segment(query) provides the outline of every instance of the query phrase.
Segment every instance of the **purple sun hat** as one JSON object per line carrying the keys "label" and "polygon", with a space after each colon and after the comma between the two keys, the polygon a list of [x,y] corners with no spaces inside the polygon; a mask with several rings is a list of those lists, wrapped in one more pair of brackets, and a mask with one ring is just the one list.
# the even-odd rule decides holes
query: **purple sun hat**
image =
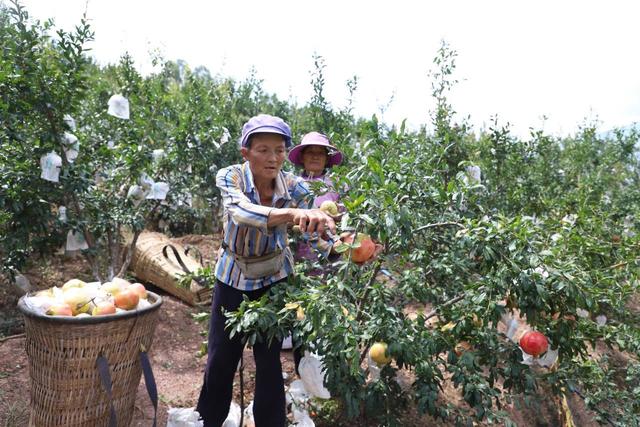
{"label": "purple sun hat", "polygon": [[256,133],[275,133],[283,136],[285,141],[285,145],[288,149],[292,144],[291,137],[291,130],[289,126],[285,121],[278,117],[265,114],[260,114],[251,118],[243,125],[241,138],[239,142],[241,147],[246,147],[250,136]]}
{"label": "purple sun hat", "polygon": [[289,153],[288,158],[294,165],[303,166],[302,154],[305,148],[309,146],[321,146],[326,148],[328,153],[327,167],[329,167],[341,164],[343,160],[343,154],[334,146],[330,142],[327,136],[318,132],[310,132],[303,136],[301,143],[293,148]]}

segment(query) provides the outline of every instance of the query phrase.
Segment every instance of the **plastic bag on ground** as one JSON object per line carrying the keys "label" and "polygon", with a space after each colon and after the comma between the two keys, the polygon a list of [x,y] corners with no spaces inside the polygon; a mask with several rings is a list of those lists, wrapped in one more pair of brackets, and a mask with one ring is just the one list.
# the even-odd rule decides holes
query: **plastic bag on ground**
{"label": "plastic bag on ground", "polygon": [[290,385],[286,394],[287,404],[291,404],[291,409],[294,421],[293,425],[301,427],[313,427],[316,425],[309,416],[307,409],[307,403],[311,396],[309,394],[306,390],[302,380],[295,380]]}
{"label": "plastic bag on ground", "polygon": [[302,407],[295,407],[295,405],[292,409],[293,419],[294,423],[291,425],[298,427],[315,427],[315,423],[310,417],[308,412],[306,408]]}
{"label": "plastic bag on ground", "polygon": [[244,410],[243,425],[240,427],[255,427],[255,422],[253,416],[253,401],[251,401],[251,402]]}
{"label": "plastic bag on ground", "polygon": [[204,422],[198,420],[200,417],[198,412],[193,408],[170,408],[168,411],[168,418],[166,427],[202,427]]}
{"label": "plastic bag on ground", "polygon": [[221,427],[240,427],[241,410],[239,405],[236,402],[232,401],[228,415]]}
{"label": "plastic bag on ground", "polygon": [[293,346],[292,341],[292,337],[290,333],[283,341],[282,346],[282,350],[288,350],[292,349]]}
{"label": "plastic bag on ground", "polygon": [[70,251],[81,250],[85,250],[89,248],[87,243],[82,232],[77,232],[74,230],[69,230],[67,235],[66,246],[66,250]]}
{"label": "plastic bag on ground", "polygon": [[290,385],[287,391],[286,395],[287,403],[298,404],[304,403],[311,397],[305,388],[304,384],[302,380],[294,380]]}
{"label": "plastic bag on ground", "polygon": [[298,370],[307,392],[309,392],[312,396],[324,399],[329,399],[331,396],[329,392],[324,385],[324,379],[325,375],[321,360],[317,356],[308,352],[305,352],[305,356],[301,359]]}

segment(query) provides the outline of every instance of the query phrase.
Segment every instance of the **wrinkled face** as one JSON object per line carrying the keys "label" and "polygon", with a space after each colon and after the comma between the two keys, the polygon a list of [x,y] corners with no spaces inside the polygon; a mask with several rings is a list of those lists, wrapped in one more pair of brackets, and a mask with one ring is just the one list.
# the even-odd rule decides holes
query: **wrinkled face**
{"label": "wrinkled face", "polygon": [[286,151],[285,140],[281,135],[268,133],[261,133],[252,135],[249,149],[244,146],[241,150],[242,157],[249,162],[250,168],[256,183],[270,181],[276,178],[281,169],[286,157]]}
{"label": "wrinkled face", "polygon": [[327,149],[321,146],[314,146],[312,145],[305,148],[302,153],[302,159],[304,168],[307,174],[315,176],[321,176],[327,164],[328,160],[328,156]]}

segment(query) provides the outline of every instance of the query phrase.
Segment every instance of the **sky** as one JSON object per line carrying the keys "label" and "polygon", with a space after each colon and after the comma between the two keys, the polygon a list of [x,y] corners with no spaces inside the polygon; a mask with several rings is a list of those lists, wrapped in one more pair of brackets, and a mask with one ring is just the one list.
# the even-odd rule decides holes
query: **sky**
{"label": "sky", "polygon": [[142,73],[152,72],[151,52],[160,53],[164,59],[184,59],[192,69],[203,64],[213,74],[245,80],[254,68],[266,91],[302,105],[312,98],[311,75],[314,53],[325,58],[325,95],[334,108],[344,107],[348,93],[346,82],[355,75],[358,79],[353,113],[366,117],[376,114],[389,124],[399,124],[404,118],[412,129],[430,122],[430,112],[434,108],[429,71],[434,69],[433,59],[443,39],[458,53],[454,77],[459,80],[449,97],[459,119],[466,118],[476,131],[488,128],[497,115],[499,126],[510,125],[513,133],[525,139],[533,127],[558,136],[573,135],[581,124],[597,122],[601,131],[640,122],[640,58],[638,54],[640,1],[508,0],[391,1],[329,0],[314,2],[303,0],[166,1],[128,0],[21,0],[31,15],[38,19],[54,18],[56,26],[69,30],[79,23],[85,10],[95,33],[90,52],[100,64],[115,63],[124,52],[130,52]]}

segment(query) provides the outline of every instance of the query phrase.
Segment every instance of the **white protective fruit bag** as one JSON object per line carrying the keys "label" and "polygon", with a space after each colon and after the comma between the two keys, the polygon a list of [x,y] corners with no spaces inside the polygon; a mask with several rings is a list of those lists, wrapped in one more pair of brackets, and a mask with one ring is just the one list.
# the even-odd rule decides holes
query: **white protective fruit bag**
{"label": "white protective fruit bag", "polygon": [[74,119],[71,115],[67,114],[65,114],[63,118],[63,120],[66,125],[71,131],[75,131],[76,129],[76,123]]}
{"label": "white protective fruit bag", "polygon": [[59,177],[60,171],[62,164],[62,158],[56,153],[53,151],[45,155],[40,158],[41,174],[41,178],[53,182],[59,182]]}
{"label": "white protective fruit bag", "polygon": [[154,163],[155,164],[156,164],[162,161],[162,159],[166,157],[166,154],[164,149],[156,149],[152,151],[152,159]]}
{"label": "white protective fruit bag", "polygon": [[142,186],[136,185],[132,185],[129,189],[127,194],[127,198],[132,200],[133,204],[137,207],[146,196],[147,193]]}
{"label": "white protective fruit bag", "polygon": [[523,360],[521,362],[522,364],[531,366],[538,365],[544,367],[549,368],[554,365],[558,358],[558,350],[549,349],[543,356],[539,357],[535,357],[526,353],[521,349],[522,353]]}
{"label": "white protective fruit bag", "polygon": [[121,119],[126,119],[128,120],[130,116],[129,111],[129,101],[123,96],[119,94],[114,94],[116,95],[111,96],[108,102],[108,114]]}
{"label": "white protective fruit bag", "polygon": [[80,146],[78,138],[73,134],[65,131],[63,138],[63,146],[64,152],[68,162],[73,163],[77,157],[79,153]]}
{"label": "white protective fruit bag", "polygon": [[167,194],[170,188],[168,183],[162,182],[154,182],[151,186],[149,193],[147,194],[146,199],[165,200]]}
{"label": "white protective fruit bag", "polygon": [[66,223],[68,219],[67,215],[67,211],[65,206],[60,206],[58,209],[58,220],[61,222]]}
{"label": "white protective fruit bag", "polygon": [[479,166],[472,165],[465,167],[465,171],[467,175],[470,184],[480,184],[481,182],[481,170]]}

